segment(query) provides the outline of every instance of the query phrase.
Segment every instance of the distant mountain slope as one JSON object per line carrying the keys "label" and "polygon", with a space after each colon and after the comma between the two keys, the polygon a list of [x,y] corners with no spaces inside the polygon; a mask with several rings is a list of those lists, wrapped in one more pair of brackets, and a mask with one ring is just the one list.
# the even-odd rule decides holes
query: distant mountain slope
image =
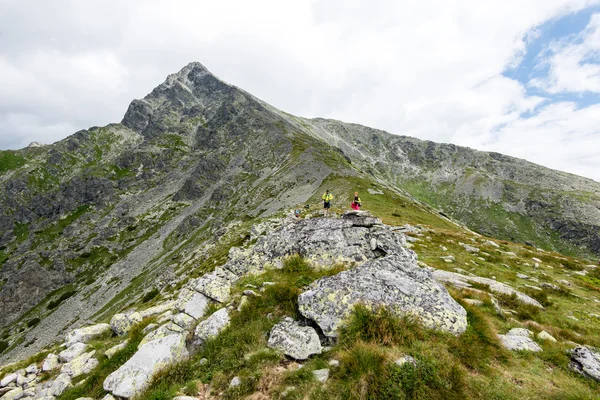
{"label": "distant mountain slope", "polygon": [[303,119],[298,121],[314,135],[342,151],[355,165],[454,217],[480,233],[573,254],[588,255],[600,253],[600,183],[571,174],[546,168],[523,160],[496,153],[483,152],[450,144],[441,144],[388,133],[363,126],[318,118],[310,120]]}
{"label": "distant mountain slope", "polygon": [[0,152],[0,322],[1,336],[10,338],[11,348],[3,354],[31,354],[47,345],[68,327],[100,319],[137,299],[148,289],[176,283],[215,266],[206,264],[205,259],[225,259],[230,246],[242,240],[236,233],[265,217],[318,198],[325,182],[334,182],[339,177],[351,177],[409,195],[441,210],[480,232],[573,253],[600,254],[598,231],[600,224],[600,185],[595,182],[497,154],[392,135],[365,127],[328,120],[293,117],[216,78],[200,63],[191,63],[159,85],[146,98],[132,102],[121,123],[80,131],[53,145]]}

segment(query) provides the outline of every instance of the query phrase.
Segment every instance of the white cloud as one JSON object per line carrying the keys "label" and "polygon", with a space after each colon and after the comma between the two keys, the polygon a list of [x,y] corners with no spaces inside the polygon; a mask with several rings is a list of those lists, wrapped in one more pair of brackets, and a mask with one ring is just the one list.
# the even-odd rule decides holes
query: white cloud
{"label": "white cloud", "polygon": [[[303,116],[320,116],[360,123],[396,133],[518,155],[546,165],[557,166],[555,156],[565,161],[559,167],[573,172],[585,169],[567,155],[537,156],[533,146],[529,157],[524,143],[518,152],[495,139],[498,134],[510,136],[513,129],[523,129],[521,137],[539,135],[541,125],[525,124],[520,114],[549,108],[547,99],[527,96],[522,84],[501,75],[508,66],[517,64],[541,24],[599,1],[573,0],[509,0],[501,2],[423,0],[402,2],[392,1],[343,0],[288,2],[271,0],[253,1],[131,1],[104,0],[39,2],[31,0],[0,0],[0,147],[20,147],[33,140],[50,142],[82,128],[120,121],[131,99],[142,97],[167,76],[191,61],[200,61],[219,77],[244,89],[283,110]],[[564,114],[565,122],[585,111],[590,126],[598,111],[593,107]],[[554,147],[560,148],[565,124],[556,124]],[[586,175],[600,180],[598,173],[586,168]],[[587,132],[591,129],[582,122],[576,125]]]}
{"label": "white cloud", "polygon": [[549,67],[548,76],[533,79],[528,83],[533,87],[540,88],[549,93],[574,92],[600,92],[600,65],[598,57],[600,53],[600,12],[591,16],[590,22],[584,30],[577,35],[566,40],[555,41],[549,45],[548,51],[551,55],[542,60],[542,65]]}

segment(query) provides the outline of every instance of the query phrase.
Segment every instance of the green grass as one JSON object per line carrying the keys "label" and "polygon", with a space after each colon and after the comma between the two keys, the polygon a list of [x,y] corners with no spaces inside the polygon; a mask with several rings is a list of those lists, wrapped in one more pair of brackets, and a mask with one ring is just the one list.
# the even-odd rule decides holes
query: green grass
{"label": "green grass", "polygon": [[0,343],[0,354],[9,347],[9,342],[4,340],[1,340]]}
{"label": "green grass", "polygon": [[0,151],[0,174],[3,174],[8,171],[16,169],[22,166],[26,163],[26,159],[17,152],[9,150]]}

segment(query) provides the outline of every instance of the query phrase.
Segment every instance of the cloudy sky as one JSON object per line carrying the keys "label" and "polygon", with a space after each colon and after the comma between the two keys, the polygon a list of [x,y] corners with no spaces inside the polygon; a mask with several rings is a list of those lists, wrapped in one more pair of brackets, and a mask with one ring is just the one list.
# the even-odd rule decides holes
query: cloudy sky
{"label": "cloudy sky", "polygon": [[394,133],[505,153],[600,181],[600,0],[458,0],[454,1],[434,0],[377,1],[369,0],[285,1],[113,0],[0,0],[0,149],[20,148],[32,141],[51,143],[80,129],[120,121],[131,99],[140,98],[190,61],[200,61],[217,76],[244,89],[287,112],[308,117],[319,116],[364,124]]}

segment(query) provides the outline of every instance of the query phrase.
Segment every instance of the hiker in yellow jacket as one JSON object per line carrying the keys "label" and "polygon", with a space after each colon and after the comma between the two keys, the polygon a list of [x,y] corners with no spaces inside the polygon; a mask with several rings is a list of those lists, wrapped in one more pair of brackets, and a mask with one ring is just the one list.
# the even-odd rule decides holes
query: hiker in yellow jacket
{"label": "hiker in yellow jacket", "polygon": [[326,191],[322,196],[322,197],[324,204],[324,216],[327,216],[330,208],[331,208],[331,201],[333,200],[333,196],[328,189]]}

